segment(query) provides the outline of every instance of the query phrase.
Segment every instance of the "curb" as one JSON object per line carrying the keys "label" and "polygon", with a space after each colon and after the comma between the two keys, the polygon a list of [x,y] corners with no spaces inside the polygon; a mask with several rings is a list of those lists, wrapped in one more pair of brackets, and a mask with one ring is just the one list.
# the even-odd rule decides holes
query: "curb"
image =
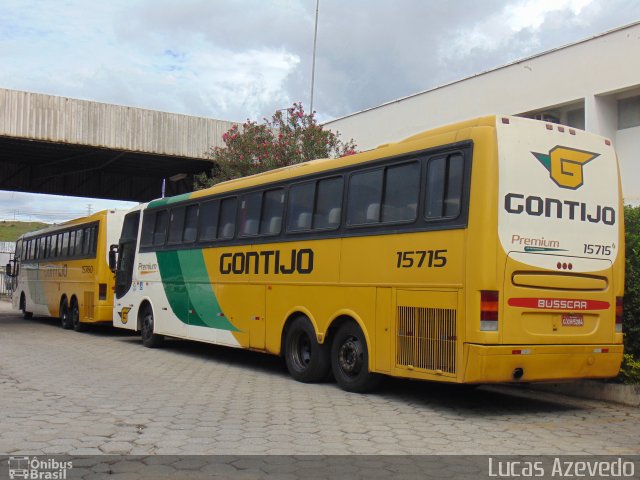
{"label": "curb", "polygon": [[640,406],[640,385],[627,385],[603,382],[591,380],[582,380],[573,382],[527,385],[530,389],[555,393],[581,398],[598,400],[616,403],[634,407]]}

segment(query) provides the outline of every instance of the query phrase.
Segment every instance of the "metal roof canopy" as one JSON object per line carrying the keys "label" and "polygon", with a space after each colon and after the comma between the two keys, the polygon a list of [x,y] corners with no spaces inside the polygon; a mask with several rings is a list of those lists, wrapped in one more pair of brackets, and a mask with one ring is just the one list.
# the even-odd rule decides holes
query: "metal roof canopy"
{"label": "metal roof canopy", "polygon": [[[166,179],[165,195],[170,196],[193,191],[193,175],[210,171],[213,165],[211,161],[137,152],[111,150],[106,148],[13,138],[0,136],[0,190],[75,196],[144,202],[160,197],[162,193],[162,180]],[[175,181],[170,180],[171,176],[180,177]]]}
{"label": "metal roof canopy", "polygon": [[194,175],[210,171],[214,165],[206,156],[211,147],[223,146],[222,134],[233,126],[232,122],[54,96],[0,88],[0,190],[11,190],[24,192],[79,196],[120,200],[145,201],[160,197],[162,193],[162,180],[166,179],[165,195],[169,196],[192,191]]}

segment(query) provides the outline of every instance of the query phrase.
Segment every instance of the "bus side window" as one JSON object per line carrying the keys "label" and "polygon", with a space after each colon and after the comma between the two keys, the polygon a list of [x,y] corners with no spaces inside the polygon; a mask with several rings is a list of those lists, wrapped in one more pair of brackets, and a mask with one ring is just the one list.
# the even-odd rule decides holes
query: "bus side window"
{"label": "bus side window", "polygon": [[98,229],[98,225],[96,225],[91,228],[91,240],[92,238],[90,254],[94,256],[94,258],[97,253],[97,245]]}
{"label": "bus side window", "polygon": [[262,191],[245,195],[241,197],[240,210],[240,236],[253,236],[258,234],[260,213],[262,200]]}
{"label": "bus side window", "polygon": [[235,197],[223,199],[220,206],[220,217],[218,231],[218,239],[229,239],[233,238],[235,231],[237,200]]}
{"label": "bus side window", "polygon": [[[198,214],[199,234],[199,241],[204,242],[211,241],[216,239],[216,233],[218,226],[218,214],[220,202],[217,200],[211,200],[203,203]],[[185,235],[186,237],[186,230]]]}
{"label": "bus side window", "polygon": [[343,177],[332,178],[319,180],[317,184],[317,195],[315,205],[313,221],[313,229],[337,229],[340,223],[342,209],[343,187]]}
{"label": "bus side window", "polygon": [[264,191],[262,205],[262,210],[259,233],[265,235],[276,235],[280,233],[281,229],[284,206],[285,195],[283,189]]}
{"label": "bus side window", "polygon": [[49,254],[49,258],[56,258],[57,256],[57,235],[54,234],[50,236]]}
{"label": "bus side window", "polygon": [[383,174],[383,169],[375,170],[352,174],[349,181],[349,190],[347,206],[347,225],[359,225],[377,223],[380,221],[380,206],[382,194]]}
{"label": "bus side window", "polygon": [[76,230],[69,232],[69,246],[68,257],[72,257],[76,254],[75,250],[75,246],[76,242],[75,243]]}
{"label": "bus side window", "polygon": [[145,211],[143,219],[142,231],[140,241],[140,247],[148,247],[152,246],[153,242],[153,233],[155,225],[156,217],[156,211]]}
{"label": "bus side window", "polygon": [[307,231],[311,229],[313,211],[314,207],[315,190],[316,182],[308,182],[291,186],[289,193],[287,215],[287,224],[286,228],[288,232],[303,231]]}
{"label": "bus side window", "polygon": [[83,233],[82,252],[83,256],[87,256],[90,252],[91,236],[91,227],[86,227],[83,229]]}
{"label": "bus side window", "polygon": [[55,254],[56,258],[60,258],[62,255],[61,256],[62,244],[62,234],[60,233],[58,234],[57,235],[57,243],[56,252]]}
{"label": "bus side window", "polygon": [[169,223],[169,214],[167,210],[161,210],[156,213],[155,224],[153,232],[153,246],[163,246],[166,240],[168,227]]}
{"label": "bus side window", "polygon": [[185,217],[185,208],[183,205],[182,207],[171,208],[171,214],[169,227],[169,231],[168,244],[176,244],[181,243]]}
{"label": "bus side window", "polygon": [[382,222],[401,222],[414,221],[416,218],[416,208],[419,196],[420,174],[420,165],[417,161],[411,163],[397,166],[387,167],[385,174],[385,183],[384,200],[382,208],[381,219]]}
{"label": "bus side window", "polygon": [[79,228],[81,229],[76,230],[75,251],[75,256],[79,256],[83,255],[83,237],[84,239],[83,229]]}
{"label": "bus side window", "polygon": [[62,251],[61,255],[62,257],[66,257],[69,255],[68,250],[70,234],[68,231],[63,233],[62,247]]}
{"label": "bus side window", "polygon": [[427,164],[427,173],[425,199],[425,218],[428,220],[437,220],[445,218],[454,218],[459,216],[462,191],[463,176],[464,164],[462,154],[453,154],[446,157],[439,157],[430,159]]}
{"label": "bus side window", "polygon": [[45,246],[45,242],[43,237],[41,237],[37,239],[37,257],[38,259],[42,259],[44,258]]}
{"label": "bus side window", "polygon": [[197,237],[197,233],[199,209],[199,205],[190,205],[186,207],[184,226],[184,229],[182,233],[182,241],[185,243],[194,243]]}

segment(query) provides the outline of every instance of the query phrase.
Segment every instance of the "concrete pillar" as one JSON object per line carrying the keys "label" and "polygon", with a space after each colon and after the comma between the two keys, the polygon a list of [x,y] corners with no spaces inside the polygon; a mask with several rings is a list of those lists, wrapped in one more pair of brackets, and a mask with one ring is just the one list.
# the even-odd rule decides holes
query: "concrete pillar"
{"label": "concrete pillar", "polygon": [[610,139],[615,140],[617,129],[617,101],[614,95],[588,95],[585,99],[585,130],[594,133],[601,135]]}

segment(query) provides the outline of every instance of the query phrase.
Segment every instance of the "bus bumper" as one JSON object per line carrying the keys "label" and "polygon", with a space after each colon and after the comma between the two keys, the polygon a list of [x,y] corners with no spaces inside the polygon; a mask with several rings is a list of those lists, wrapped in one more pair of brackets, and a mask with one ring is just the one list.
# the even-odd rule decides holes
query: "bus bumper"
{"label": "bus bumper", "polygon": [[100,323],[105,322],[112,323],[113,313],[113,305],[99,305],[94,307],[93,312],[93,319],[87,319],[82,322],[89,323]]}
{"label": "bus bumper", "polygon": [[465,369],[462,382],[467,383],[530,382],[564,380],[590,378],[606,378],[615,377],[619,371],[623,354],[623,344],[603,345],[535,345],[491,346],[472,344],[464,344]]}

